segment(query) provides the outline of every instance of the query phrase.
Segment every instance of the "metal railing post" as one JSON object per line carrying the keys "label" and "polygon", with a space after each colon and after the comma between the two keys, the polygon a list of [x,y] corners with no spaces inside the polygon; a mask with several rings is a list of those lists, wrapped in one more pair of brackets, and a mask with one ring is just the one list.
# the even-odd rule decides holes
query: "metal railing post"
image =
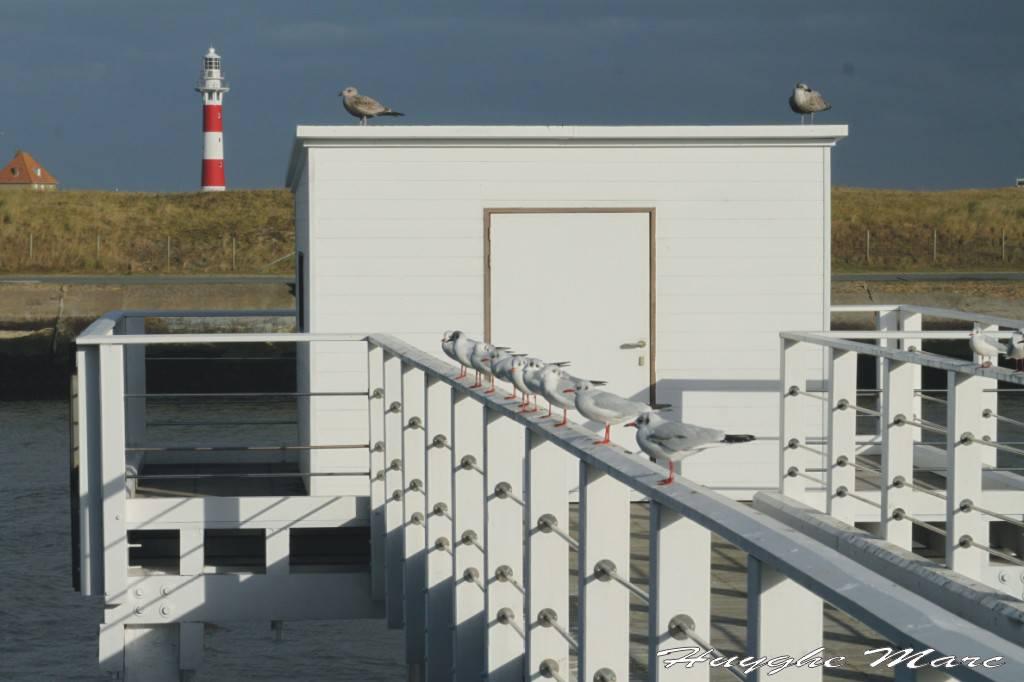
{"label": "metal railing post", "polygon": [[[998,380],[982,377],[977,377],[976,385],[978,394],[977,399],[977,405],[979,413],[983,413],[987,409],[994,413],[999,414],[999,403]],[[973,429],[973,434],[979,438],[987,437],[993,440],[998,440],[998,421],[994,419],[981,419]],[[986,448],[980,454],[980,459],[985,466],[997,466],[997,450]],[[999,331],[999,326],[994,324],[983,325],[977,322],[974,326],[976,332],[986,333]],[[977,363],[981,358],[975,357]],[[998,364],[997,358],[994,364]]]}
{"label": "metal railing post", "polygon": [[404,621],[407,664],[414,679],[420,679],[426,658],[426,552],[425,443],[423,427],[425,412],[425,378],[423,370],[402,361],[402,390],[401,407],[403,436],[402,442],[404,552]]}
{"label": "metal railing post", "polygon": [[858,356],[856,352],[830,349],[829,355],[831,363],[828,401],[829,429],[827,470],[825,474],[827,493],[826,507],[829,514],[851,525],[856,521],[855,501],[847,496],[837,496],[837,490],[842,487],[853,491],[856,478],[856,438],[857,412],[847,405],[855,405],[857,401],[857,372]]}
{"label": "metal railing post", "polygon": [[630,566],[630,493],[628,488],[597,468],[581,462],[579,503],[580,545],[578,570],[580,623],[578,665],[581,680],[592,680],[599,670],[607,669],[624,679],[628,678],[629,653],[630,593],[615,581],[594,574],[598,562],[611,561],[619,576],[628,582]]}
{"label": "metal railing post", "polygon": [[555,627],[540,617],[541,611],[553,616],[567,628],[569,624],[569,545],[553,532],[545,532],[546,523],[554,523],[568,530],[569,522],[569,509],[566,453],[551,443],[541,434],[531,432],[527,434],[526,469],[527,536],[526,611],[528,615],[527,628],[527,669],[530,675],[535,675],[545,660],[554,660],[562,670],[569,670],[569,644]]}
{"label": "metal railing post", "polygon": [[904,484],[914,480],[914,435],[904,418],[913,412],[914,365],[886,358],[883,362],[884,379],[882,384],[881,425],[882,449],[880,481],[881,494],[880,527],[882,538],[904,549],[911,549],[913,525],[909,518],[893,518],[893,511],[900,508],[913,515],[911,503],[914,493],[911,487]]}
{"label": "metal railing post", "polygon": [[386,538],[385,561],[385,608],[388,627],[395,629],[403,627],[404,611],[404,590],[405,536],[403,510],[404,503],[403,466],[403,430],[401,402],[402,392],[402,377],[401,360],[398,356],[384,352],[384,396],[382,402],[384,406],[384,446],[386,466],[385,481],[385,530]]}
{"label": "metal railing post", "polygon": [[[922,366],[911,362],[912,387],[913,385],[912,412],[916,421],[924,418],[923,407],[923,400],[920,392],[923,387],[922,382]],[[921,331],[923,327],[923,314],[910,311],[900,308],[899,313],[900,317],[899,322],[900,330],[905,332],[914,331]],[[899,340],[899,348],[904,351],[923,350],[923,340],[918,338],[907,338]],[[920,427],[907,425],[915,441],[920,441],[922,434]]]}
{"label": "metal railing post", "polygon": [[447,682],[451,680],[453,664],[453,572],[452,547],[454,542],[451,519],[452,497],[452,387],[436,378],[427,378],[425,393],[424,437],[426,452],[426,538],[427,546],[426,647],[426,679],[430,682],[436,681]]}
{"label": "metal railing post", "polygon": [[485,571],[482,577],[486,586],[486,678],[494,682],[521,682],[525,674],[525,643],[522,629],[525,619],[525,598],[518,583],[498,578],[499,569],[511,569],[511,577],[520,582],[524,573],[523,549],[524,533],[524,510],[518,502],[507,494],[497,495],[498,485],[507,485],[512,494],[521,499],[524,479],[525,429],[485,407],[484,463],[486,503],[485,511],[486,527],[483,545],[485,552]]}
{"label": "metal railing post", "polygon": [[[772,658],[782,651],[811,652],[823,646],[823,617],[824,607],[822,599],[752,555],[747,556],[747,656]],[[754,682],[761,680],[792,679],[818,681],[822,680],[822,668],[790,668],[772,677],[760,676],[758,671],[748,677]]]}
{"label": "metal railing post", "polygon": [[665,667],[657,652],[664,650],[695,645],[685,634],[672,627],[675,618],[684,615],[693,621],[696,633],[710,641],[711,613],[711,534],[706,528],[656,503],[650,502],[650,539],[649,568],[651,601],[649,608],[648,679],[654,682],[706,682],[710,677],[710,667],[706,665]]}
{"label": "metal railing post", "polygon": [[989,520],[980,511],[969,509],[965,503],[975,503],[982,499],[982,471],[987,447],[973,441],[982,420],[979,403],[982,393],[983,378],[965,375],[950,371],[948,375],[947,394],[946,559],[946,567],[983,582],[989,559],[984,550],[972,545],[970,541],[989,545]]}
{"label": "metal railing post", "polygon": [[383,348],[368,342],[367,356],[368,362],[367,372],[368,382],[368,441],[370,445],[369,468],[371,552],[371,592],[374,599],[379,601],[385,599],[385,558],[386,536],[385,509],[385,480],[387,473],[384,425],[385,421],[384,354]]}
{"label": "metal railing post", "polygon": [[97,543],[97,549],[102,546],[104,589],[107,605],[118,604],[127,596],[128,549],[126,531],[126,490],[124,382],[124,354],[122,345],[104,345],[99,348],[100,425],[102,517],[102,544]]}
{"label": "metal railing post", "polygon": [[477,543],[485,543],[485,534],[483,452],[484,409],[479,402],[456,393],[452,410],[452,450],[454,461],[452,474],[453,510],[453,559],[455,583],[454,596],[454,679],[477,682],[484,673],[486,620],[484,591],[481,580],[484,573],[484,557],[477,546],[462,539],[475,537]]}

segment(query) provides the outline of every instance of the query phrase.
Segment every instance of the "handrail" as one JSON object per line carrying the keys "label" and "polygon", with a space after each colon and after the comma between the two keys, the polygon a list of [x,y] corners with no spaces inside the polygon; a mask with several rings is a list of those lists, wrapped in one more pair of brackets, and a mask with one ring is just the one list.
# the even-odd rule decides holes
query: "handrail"
{"label": "handrail", "polygon": [[479,402],[490,412],[525,427],[575,457],[670,510],[696,522],[893,641],[973,656],[1002,656],[1011,663],[1000,669],[985,670],[986,676],[960,668],[968,678],[1017,680],[1024,661],[1024,647],[995,639],[991,633],[947,611],[907,589],[894,586],[888,579],[777,521],[695,483],[679,478],[674,486],[657,485],[664,472],[654,464],[631,455],[618,446],[593,444],[593,433],[571,423],[557,430],[539,417],[518,411],[504,402],[468,388],[456,378],[455,367],[399,339],[386,335],[370,334],[368,342],[428,375],[431,380],[446,383],[462,396]]}
{"label": "handrail", "polygon": [[899,311],[936,318],[977,323],[1017,329],[1024,327],[1024,320],[978,313],[909,304],[856,304],[852,305],[831,305],[831,313],[866,312],[892,312]]}

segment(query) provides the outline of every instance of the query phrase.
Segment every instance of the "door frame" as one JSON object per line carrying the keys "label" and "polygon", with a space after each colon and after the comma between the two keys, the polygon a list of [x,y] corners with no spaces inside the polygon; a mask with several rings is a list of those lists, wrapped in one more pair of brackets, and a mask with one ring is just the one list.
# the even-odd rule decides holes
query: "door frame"
{"label": "door frame", "polygon": [[648,215],[649,256],[648,298],[649,302],[648,358],[649,402],[654,403],[656,399],[656,209],[652,207],[531,207],[529,208],[485,208],[483,212],[484,298],[484,337],[486,342],[491,343],[491,292],[492,282],[491,259],[491,236],[492,216],[496,214],[576,214],[599,213],[635,213]]}

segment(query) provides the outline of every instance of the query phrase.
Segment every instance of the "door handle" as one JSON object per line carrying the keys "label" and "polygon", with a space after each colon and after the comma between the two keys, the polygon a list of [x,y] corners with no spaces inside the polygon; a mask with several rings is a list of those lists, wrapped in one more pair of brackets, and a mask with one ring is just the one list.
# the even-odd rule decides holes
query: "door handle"
{"label": "door handle", "polygon": [[647,347],[647,342],[642,339],[635,342],[627,342],[620,345],[620,349],[638,349]]}

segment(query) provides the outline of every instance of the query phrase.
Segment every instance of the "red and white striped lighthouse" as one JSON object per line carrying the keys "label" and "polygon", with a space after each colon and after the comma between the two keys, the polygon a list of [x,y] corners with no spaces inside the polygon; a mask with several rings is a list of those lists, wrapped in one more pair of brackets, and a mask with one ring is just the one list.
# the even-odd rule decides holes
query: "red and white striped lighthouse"
{"label": "red and white striped lighthouse", "polygon": [[203,153],[201,187],[202,191],[224,191],[226,187],[224,165],[222,108],[223,96],[229,89],[221,71],[221,59],[212,46],[203,58],[202,72],[195,90],[203,95]]}

